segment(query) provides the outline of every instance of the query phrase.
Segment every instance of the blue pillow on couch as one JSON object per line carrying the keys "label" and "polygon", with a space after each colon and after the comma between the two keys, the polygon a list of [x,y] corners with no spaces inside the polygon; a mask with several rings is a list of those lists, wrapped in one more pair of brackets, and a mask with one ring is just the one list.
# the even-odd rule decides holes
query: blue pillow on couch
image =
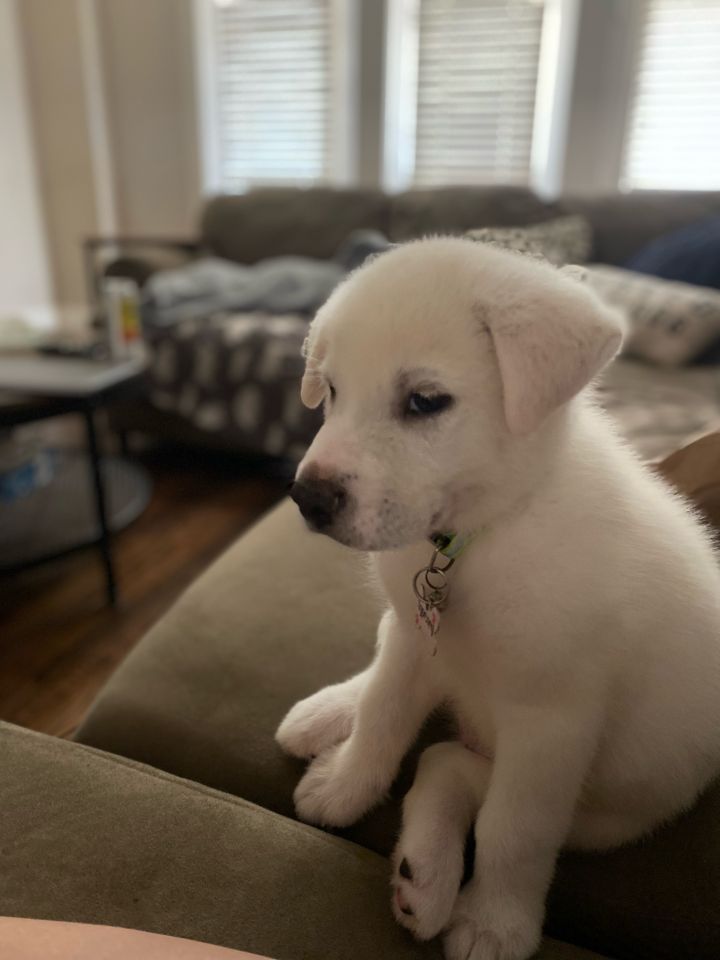
{"label": "blue pillow on couch", "polygon": [[662,236],[651,242],[625,264],[628,269],[670,280],[675,280],[706,287],[720,289],[720,216],[696,222],[686,227]]}

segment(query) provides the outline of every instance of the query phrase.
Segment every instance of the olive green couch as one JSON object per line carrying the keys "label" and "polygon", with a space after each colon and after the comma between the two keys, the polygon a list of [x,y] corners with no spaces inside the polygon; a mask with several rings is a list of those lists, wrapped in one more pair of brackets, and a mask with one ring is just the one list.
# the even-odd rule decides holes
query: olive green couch
{"label": "olive green couch", "polygon": [[[398,827],[398,800],[412,775],[413,757],[409,757],[392,799],[355,828],[331,835],[294,821],[291,796],[303,765],[283,755],[272,738],[278,722],[295,700],[362,667],[371,656],[380,601],[368,588],[359,556],[325,538],[307,534],[292,504],[286,501],[260,522],[207,571],[138,646],[103,691],[73,742],[60,741],[6,725],[0,729],[3,764],[0,794],[0,914],[107,923],[193,938],[289,960],[440,959],[440,943],[418,944],[391,919],[388,854]],[[720,790],[712,788],[693,811],[646,842],[608,855],[563,855],[552,890],[541,960],[716,960],[720,955]],[[437,723],[425,732],[426,739],[438,735]]]}

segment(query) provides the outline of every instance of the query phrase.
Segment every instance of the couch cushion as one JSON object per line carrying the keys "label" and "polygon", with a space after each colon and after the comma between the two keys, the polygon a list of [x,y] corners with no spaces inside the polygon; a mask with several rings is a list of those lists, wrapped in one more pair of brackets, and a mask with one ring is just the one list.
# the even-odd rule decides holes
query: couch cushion
{"label": "couch cushion", "polygon": [[[0,915],[130,927],[245,950],[281,960],[385,960],[418,960],[442,957],[439,942],[418,944],[394,922],[389,908],[388,863],[367,850],[222,793],[89,748],[0,724],[3,775],[0,785]],[[602,960],[597,955],[546,939],[537,960]]]}
{"label": "couch cushion", "polygon": [[569,215],[551,219],[539,224],[520,227],[485,227],[468,231],[466,235],[469,239],[536,258],[543,259],[556,266],[585,263],[592,247],[592,235],[590,225],[586,219],[577,215]]}
{"label": "couch cushion", "polygon": [[688,225],[704,217],[720,214],[720,192],[674,192],[641,191],[628,194],[582,198],[570,198],[562,201],[565,209],[585,216],[592,224],[594,241],[591,259],[608,264],[622,265],[650,241],[663,234]]}
{"label": "couch cushion", "polygon": [[616,422],[623,436],[646,462],[657,462],[685,445],[720,428],[720,403],[717,368],[700,365],[672,368],[659,368],[644,362],[621,357],[608,367],[596,383],[598,400]]}
{"label": "couch cushion", "polygon": [[223,195],[212,198],[204,208],[201,225],[201,237],[204,247],[214,255],[241,263],[252,263],[265,258],[294,254],[324,259],[331,258],[353,230],[368,228],[387,233],[388,200],[380,191],[359,189],[338,190],[320,187],[301,189],[288,187],[257,189],[243,195]]}
{"label": "couch cushion", "polygon": [[519,226],[541,222],[561,213],[563,209],[557,204],[544,202],[527,188],[495,186],[459,186],[410,190],[391,198],[389,237],[395,241],[403,241],[430,234],[463,233],[471,229],[500,226]]}
{"label": "couch cushion", "polygon": [[720,289],[720,217],[716,216],[703,219],[686,227],[657,238],[633,257],[625,266],[632,270],[666,279]]}
{"label": "couch cushion", "polygon": [[585,281],[602,299],[616,308],[626,318],[628,331],[623,352],[654,364],[667,367],[685,365],[696,359],[712,345],[720,340],[720,291],[687,283],[652,277],[621,268],[598,264],[590,264],[585,269]]}

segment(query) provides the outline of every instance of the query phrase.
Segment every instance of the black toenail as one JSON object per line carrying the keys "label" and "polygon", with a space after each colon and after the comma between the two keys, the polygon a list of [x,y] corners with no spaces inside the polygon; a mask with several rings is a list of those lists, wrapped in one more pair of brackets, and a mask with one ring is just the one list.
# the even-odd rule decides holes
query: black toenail
{"label": "black toenail", "polygon": [[405,915],[412,916],[414,915],[412,909],[408,907],[400,907],[401,912]]}
{"label": "black toenail", "polygon": [[412,880],[412,873],[406,858],[403,858],[400,865],[399,870],[400,875],[408,880]]}

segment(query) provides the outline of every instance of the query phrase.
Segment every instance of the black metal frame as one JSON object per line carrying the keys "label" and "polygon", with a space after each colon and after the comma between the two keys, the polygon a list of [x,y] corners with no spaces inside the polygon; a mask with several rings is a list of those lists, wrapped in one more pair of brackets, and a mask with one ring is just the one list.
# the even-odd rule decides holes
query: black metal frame
{"label": "black metal frame", "polygon": [[106,492],[101,469],[102,458],[95,419],[96,411],[120,393],[137,388],[142,382],[143,376],[139,374],[121,383],[87,396],[49,398],[45,397],[18,397],[17,402],[0,403],[0,428],[8,428],[70,414],[80,414],[84,420],[96,514],[100,532],[97,538],[14,565],[0,568],[0,573],[4,575],[11,574],[58,559],[90,546],[97,546],[102,560],[108,603],[114,607],[118,597],[117,581],[112,553],[111,532],[108,521]]}

